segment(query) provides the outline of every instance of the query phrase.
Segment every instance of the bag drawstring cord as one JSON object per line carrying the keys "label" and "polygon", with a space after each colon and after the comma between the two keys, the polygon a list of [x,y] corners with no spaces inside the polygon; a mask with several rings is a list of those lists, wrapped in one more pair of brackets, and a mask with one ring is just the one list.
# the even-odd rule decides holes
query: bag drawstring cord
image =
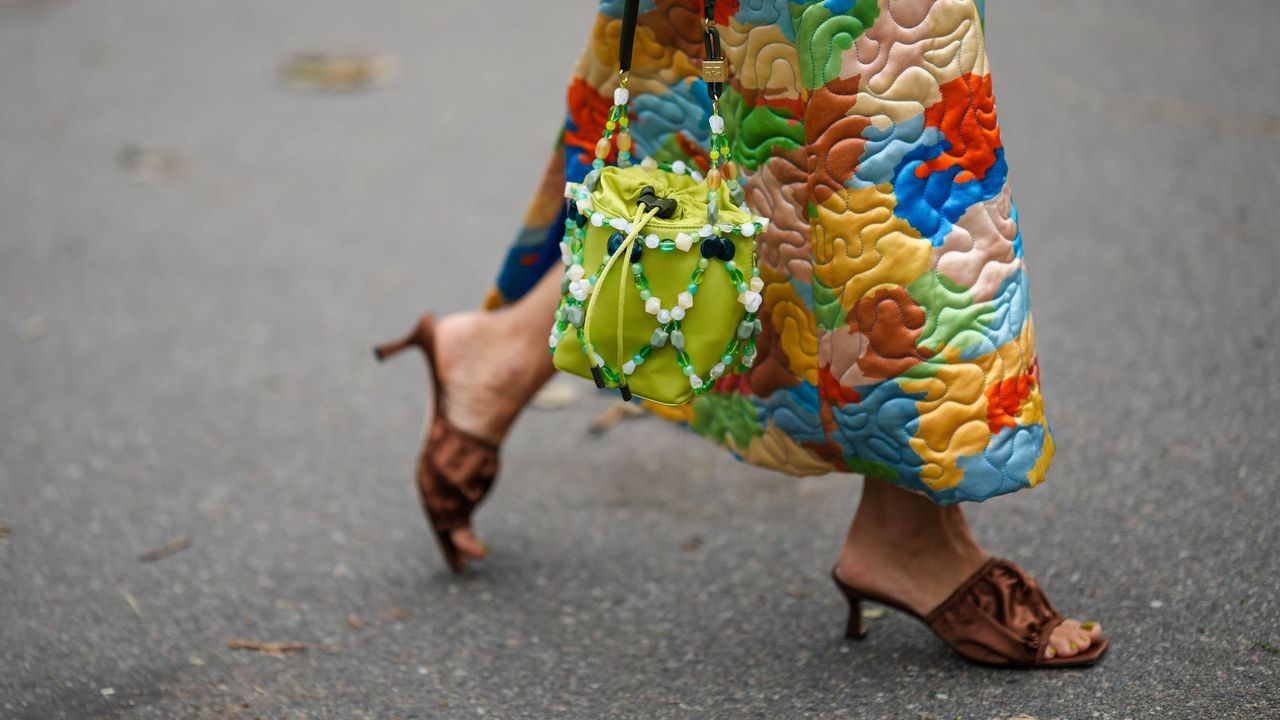
{"label": "bag drawstring cord", "polygon": [[[618,260],[622,258],[622,272],[620,277],[615,330],[617,339],[616,350],[616,364],[619,374],[619,387],[623,400],[631,400],[631,393],[622,370],[624,349],[624,313],[627,281],[630,264],[631,249],[648,222],[659,213],[660,208],[640,205],[631,221],[631,229],[625,239],[610,257],[599,274],[597,288],[602,288],[606,279]],[[583,342],[592,376],[598,387],[603,389],[606,385],[600,366],[604,364],[603,358],[596,352],[590,338],[590,329],[597,305],[593,297],[586,314],[583,330]]]}

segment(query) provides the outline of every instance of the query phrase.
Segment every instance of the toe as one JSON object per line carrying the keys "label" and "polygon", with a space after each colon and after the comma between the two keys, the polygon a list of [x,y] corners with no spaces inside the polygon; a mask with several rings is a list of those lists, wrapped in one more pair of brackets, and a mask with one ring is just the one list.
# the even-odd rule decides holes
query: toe
{"label": "toe", "polygon": [[1054,631],[1050,639],[1050,646],[1054,649],[1056,657],[1072,657],[1076,655],[1080,652],[1079,646],[1070,635],[1063,633],[1061,627]]}
{"label": "toe", "polygon": [[1089,636],[1093,643],[1099,642],[1103,638],[1102,629],[1100,623],[1092,621],[1080,623],[1080,630],[1085,634]]}
{"label": "toe", "polygon": [[1072,619],[1068,619],[1063,622],[1055,632],[1061,633],[1069,642],[1074,642],[1077,646],[1079,652],[1084,652],[1093,644],[1094,640],[1091,635],[1083,630],[1079,621]]}
{"label": "toe", "polygon": [[451,532],[450,537],[457,548],[465,557],[472,559],[484,559],[488,553],[488,546],[477,537],[471,527],[463,527]]}

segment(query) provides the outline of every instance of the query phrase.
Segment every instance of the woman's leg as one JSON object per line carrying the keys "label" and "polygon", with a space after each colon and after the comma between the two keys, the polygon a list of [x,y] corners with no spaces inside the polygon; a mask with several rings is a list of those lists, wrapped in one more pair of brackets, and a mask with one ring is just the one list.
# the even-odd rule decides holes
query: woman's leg
{"label": "woman's leg", "polygon": [[[953,590],[983,565],[989,555],[975,540],[960,505],[939,506],[925,497],[880,480],[866,477],[860,503],[845,541],[837,571],[842,579],[859,587],[898,599],[923,616],[948,598]],[[1046,655],[1067,657],[1077,654],[1101,637],[1101,627],[1095,623],[1084,629],[1078,621],[1068,619],[1053,632]]]}
{"label": "woman's leg", "polygon": [[[448,400],[445,413],[450,422],[463,431],[495,443],[502,440],[517,416],[536,392],[554,373],[547,340],[560,297],[561,267],[557,265],[547,272],[534,288],[513,304],[498,309],[455,313],[441,318],[436,327],[436,346],[438,369]],[[487,549],[468,526],[453,532],[452,539],[465,556],[483,558]]]}

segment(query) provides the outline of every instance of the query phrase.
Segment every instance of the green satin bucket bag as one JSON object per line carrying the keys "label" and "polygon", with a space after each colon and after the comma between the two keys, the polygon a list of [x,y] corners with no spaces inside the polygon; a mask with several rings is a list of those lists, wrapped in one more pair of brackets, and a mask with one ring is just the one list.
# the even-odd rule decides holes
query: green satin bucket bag
{"label": "green satin bucket bag", "polygon": [[[665,405],[680,405],[712,389],[721,378],[749,369],[755,361],[763,283],[756,268],[755,237],[769,225],[767,219],[754,215],[747,206],[719,109],[719,96],[727,73],[713,19],[715,1],[706,2],[704,78],[711,100],[709,160],[705,174],[681,161],[660,164],[651,158],[632,164],[628,114],[630,58],[639,0],[626,0],[621,36],[619,81],[602,138],[596,145],[593,169],[582,182],[566,184],[567,221],[560,249],[566,266],[560,302],[549,342],[556,368],[594,380],[599,388],[617,387],[625,400],[637,397]],[[617,163],[605,164],[616,149]]]}

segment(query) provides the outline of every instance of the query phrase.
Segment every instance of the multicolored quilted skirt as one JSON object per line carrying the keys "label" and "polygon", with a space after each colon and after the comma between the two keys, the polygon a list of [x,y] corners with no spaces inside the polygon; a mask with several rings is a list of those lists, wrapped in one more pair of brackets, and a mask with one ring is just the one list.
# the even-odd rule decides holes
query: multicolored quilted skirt
{"label": "multicolored quilted skirt", "polygon": [[[715,18],[733,74],[721,104],[752,209],[772,219],[757,245],[765,286],[759,359],[748,374],[734,377],[688,405],[660,411],[749,462],[797,476],[845,470],[887,480],[943,503],[977,501],[1041,483],[1055,449],[1043,410],[1023,251],[995,109],[983,31],[982,5],[971,0],[720,0]],[[635,154],[708,166],[706,122],[712,108],[698,70],[702,44],[700,0],[647,0],[642,4],[631,79]],[[564,180],[580,181],[589,169],[617,79],[621,0],[603,0],[594,30],[568,89],[568,118],[544,181],[499,277],[492,305],[517,299],[559,262]]]}

